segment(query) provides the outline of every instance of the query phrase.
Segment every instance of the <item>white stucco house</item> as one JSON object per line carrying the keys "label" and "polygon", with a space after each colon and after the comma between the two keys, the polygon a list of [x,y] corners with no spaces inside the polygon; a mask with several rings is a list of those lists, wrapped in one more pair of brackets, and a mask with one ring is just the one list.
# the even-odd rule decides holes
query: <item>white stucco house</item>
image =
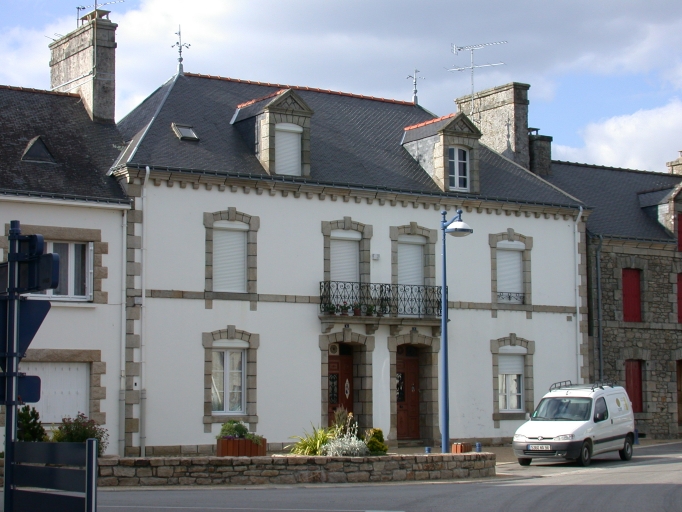
{"label": "white stucco house", "polygon": [[[53,350],[100,350],[108,391],[95,412],[106,413],[106,426],[120,438],[108,451],[131,455],[210,453],[222,421],[242,419],[276,451],[312,424],[324,426],[340,404],[354,413],[362,427],[382,427],[393,447],[403,439],[431,444],[440,437],[438,407],[441,282],[440,212],[461,209],[473,235],[447,241],[451,439],[500,440],[511,436],[553,381],[580,380],[586,371],[582,355],[586,345],[584,204],[528,170],[543,164],[541,146],[527,136],[527,85],[513,83],[490,91],[476,124],[461,112],[438,118],[414,103],[309,88],[184,73],[180,65],[178,72],[117,124],[118,149],[104,167],[85,167],[110,187],[126,190],[113,200],[76,207],[67,199],[34,200],[22,184],[0,197],[3,222],[16,218],[29,225],[100,230],[92,260],[108,267],[99,284],[108,294],[106,305],[88,297],[82,303],[56,304],[48,320],[61,334],[36,338],[35,347]],[[57,74],[66,82],[84,73],[66,61]],[[83,25],[103,24],[112,43],[115,26],[100,16]],[[106,241],[109,251],[97,259],[97,244]],[[110,96],[93,94],[93,102],[113,102]],[[113,58],[115,44],[98,48]]]}

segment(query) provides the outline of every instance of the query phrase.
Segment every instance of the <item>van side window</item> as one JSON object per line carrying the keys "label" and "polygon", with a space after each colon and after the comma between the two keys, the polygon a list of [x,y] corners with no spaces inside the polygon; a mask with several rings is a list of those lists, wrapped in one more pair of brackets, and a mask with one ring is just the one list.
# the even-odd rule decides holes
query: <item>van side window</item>
{"label": "van side window", "polygon": [[594,421],[595,423],[603,421],[608,419],[608,412],[605,400],[603,397],[596,400],[595,406]]}

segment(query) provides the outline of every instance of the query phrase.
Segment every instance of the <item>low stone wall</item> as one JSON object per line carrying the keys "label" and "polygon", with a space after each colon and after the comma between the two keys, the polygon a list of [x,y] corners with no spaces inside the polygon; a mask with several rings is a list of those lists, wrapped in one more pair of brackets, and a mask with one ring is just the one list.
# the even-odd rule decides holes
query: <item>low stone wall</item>
{"label": "low stone wall", "polygon": [[464,478],[477,478],[495,475],[495,453],[469,453],[468,454],[392,455],[373,457],[319,457],[297,456],[233,457],[165,457],[133,458],[104,457],[99,459],[99,486],[245,485],[377,482],[435,480],[448,480]]}

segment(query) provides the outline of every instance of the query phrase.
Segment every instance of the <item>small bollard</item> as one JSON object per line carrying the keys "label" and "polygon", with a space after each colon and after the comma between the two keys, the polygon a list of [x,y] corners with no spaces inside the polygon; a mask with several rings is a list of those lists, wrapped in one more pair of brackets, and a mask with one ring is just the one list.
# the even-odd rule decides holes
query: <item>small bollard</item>
{"label": "small bollard", "polygon": [[480,442],[476,442],[475,445],[475,452],[480,453],[482,450],[482,446]]}
{"label": "small bollard", "polygon": [[639,433],[637,428],[635,428],[634,433],[634,443],[635,445],[639,445]]}
{"label": "small bollard", "polygon": [[425,454],[431,454],[431,452],[432,448],[427,446],[427,447],[424,448],[425,452]]}

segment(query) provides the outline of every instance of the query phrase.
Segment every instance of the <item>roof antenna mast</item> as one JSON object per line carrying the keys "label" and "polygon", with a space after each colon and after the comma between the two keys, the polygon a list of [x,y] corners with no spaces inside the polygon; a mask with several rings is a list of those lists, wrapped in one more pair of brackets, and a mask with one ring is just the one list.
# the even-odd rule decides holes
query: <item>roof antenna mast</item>
{"label": "roof antenna mast", "polygon": [[471,101],[470,114],[471,120],[475,122],[474,117],[474,70],[478,68],[505,65],[501,62],[492,64],[476,65],[474,63],[474,51],[479,50],[485,47],[495,45],[506,44],[507,40],[498,42],[486,43],[459,47],[453,43],[451,46],[452,52],[456,55],[462,51],[470,51],[471,58],[471,62],[470,66],[464,67],[458,67],[449,69],[445,68],[449,71],[458,71],[471,70]]}
{"label": "roof antenna mast", "polygon": [[76,6],[77,12],[77,27],[79,26],[80,18],[80,12],[89,8],[94,7],[95,12],[100,7],[107,5],[122,3],[126,0],[117,0],[104,3],[100,3],[95,0],[95,3],[93,5],[85,6]]}
{"label": "roof antenna mast", "polygon": [[181,29],[179,24],[178,32],[174,33],[178,36],[178,41],[170,47],[173,48],[177,47],[179,56],[178,59],[178,74],[181,75],[183,74],[183,63],[182,65],[183,59],[182,54],[183,48],[188,49],[191,45],[186,43],[182,43],[181,34]]}
{"label": "roof antenna mast", "polygon": [[412,78],[413,80],[413,102],[416,107],[418,105],[417,88],[417,79],[427,79],[424,77],[420,77],[416,76],[421,72],[419,70],[415,68],[414,73],[414,75],[409,75],[405,78],[408,79]]}

